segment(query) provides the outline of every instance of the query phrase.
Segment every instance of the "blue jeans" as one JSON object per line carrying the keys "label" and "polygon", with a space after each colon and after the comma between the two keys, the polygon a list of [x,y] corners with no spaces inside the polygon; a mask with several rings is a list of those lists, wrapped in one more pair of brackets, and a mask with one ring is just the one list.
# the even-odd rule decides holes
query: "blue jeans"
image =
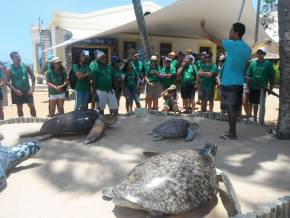
{"label": "blue jeans", "polygon": [[75,110],[84,110],[88,109],[89,92],[90,91],[76,91],[76,95]]}
{"label": "blue jeans", "polygon": [[126,88],[125,94],[126,100],[126,104],[128,105],[133,103],[134,100],[136,105],[138,109],[139,108],[141,107],[141,106],[139,98],[140,97],[140,93],[136,91],[131,91],[127,89]]}

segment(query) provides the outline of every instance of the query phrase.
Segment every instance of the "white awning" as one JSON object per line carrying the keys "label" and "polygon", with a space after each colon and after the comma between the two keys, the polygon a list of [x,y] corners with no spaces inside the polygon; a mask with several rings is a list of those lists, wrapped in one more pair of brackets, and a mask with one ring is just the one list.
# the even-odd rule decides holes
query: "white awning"
{"label": "white awning", "polygon": [[[199,39],[204,37],[199,24],[200,19],[204,18],[207,22],[206,26],[209,32],[221,39],[227,39],[228,37],[230,29],[233,23],[237,21],[242,3],[242,0],[220,0],[216,1],[210,0],[179,0],[174,3],[145,17],[147,29],[149,35],[176,37],[183,37]],[[246,25],[246,33],[243,39],[251,46],[254,44],[256,15],[252,4],[252,0],[246,0],[243,12],[240,21]],[[89,35],[82,39],[76,40],[79,41],[94,37],[102,37],[114,34],[122,33],[127,34],[140,34],[136,20],[118,27],[89,36]],[[259,41],[263,41],[270,38],[266,33],[262,26],[260,26],[259,35]],[[56,46],[61,46],[72,43],[77,41],[69,41]]]}

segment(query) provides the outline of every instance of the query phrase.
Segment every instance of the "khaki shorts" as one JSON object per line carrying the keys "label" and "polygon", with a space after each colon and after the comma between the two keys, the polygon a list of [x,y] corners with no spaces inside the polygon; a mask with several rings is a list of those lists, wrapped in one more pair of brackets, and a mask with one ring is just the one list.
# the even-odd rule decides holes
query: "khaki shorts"
{"label": "khaki shorts", "polygon": [[99,90],[97,90],[98,99],[99,99],[98,103],[99,109],[103,111],[105,108],[106,104],[108,104],[109,109],[117,110],[118,108],[118,104],[116,96],[114,90],[108,92]]}

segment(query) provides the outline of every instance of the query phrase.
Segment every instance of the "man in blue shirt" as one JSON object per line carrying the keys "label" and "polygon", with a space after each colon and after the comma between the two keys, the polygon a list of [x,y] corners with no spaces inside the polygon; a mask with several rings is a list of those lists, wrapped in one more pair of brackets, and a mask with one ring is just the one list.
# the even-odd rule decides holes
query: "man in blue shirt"
{"label": "man in blue shirt", "polygon": [[236,122],[239,111],[242,104],[242,99],[244,79],[245,72],[248,65],[251,54],[251,50],[249,46],[241,39],[245,33],[245,25],[241,23],[234,23],[230,31],[229,36],[229,40],[220,40],[207,31],[205,27],[206,22],[202,19],[200,23],[201,27],[209,40],[225,49],[227,53],[226,59],[223,71],[223,75],[221,83],[221,106],[222,110],[228,112],[229,118],[229,130],[226,134],[220,137],[225,139],[229,139],[233,140],[237,139],[236,128]]}

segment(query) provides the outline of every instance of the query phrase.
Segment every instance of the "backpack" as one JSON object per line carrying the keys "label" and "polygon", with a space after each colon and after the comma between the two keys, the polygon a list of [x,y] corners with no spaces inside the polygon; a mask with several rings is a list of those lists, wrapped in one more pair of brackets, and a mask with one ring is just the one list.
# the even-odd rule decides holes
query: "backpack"
{"label": "backpack", "polygon": [[75,73],[72,68],[69,73],[69,78],[68,78],[70,86],[72,89],[75,89],[77,81],[77,78]]}

